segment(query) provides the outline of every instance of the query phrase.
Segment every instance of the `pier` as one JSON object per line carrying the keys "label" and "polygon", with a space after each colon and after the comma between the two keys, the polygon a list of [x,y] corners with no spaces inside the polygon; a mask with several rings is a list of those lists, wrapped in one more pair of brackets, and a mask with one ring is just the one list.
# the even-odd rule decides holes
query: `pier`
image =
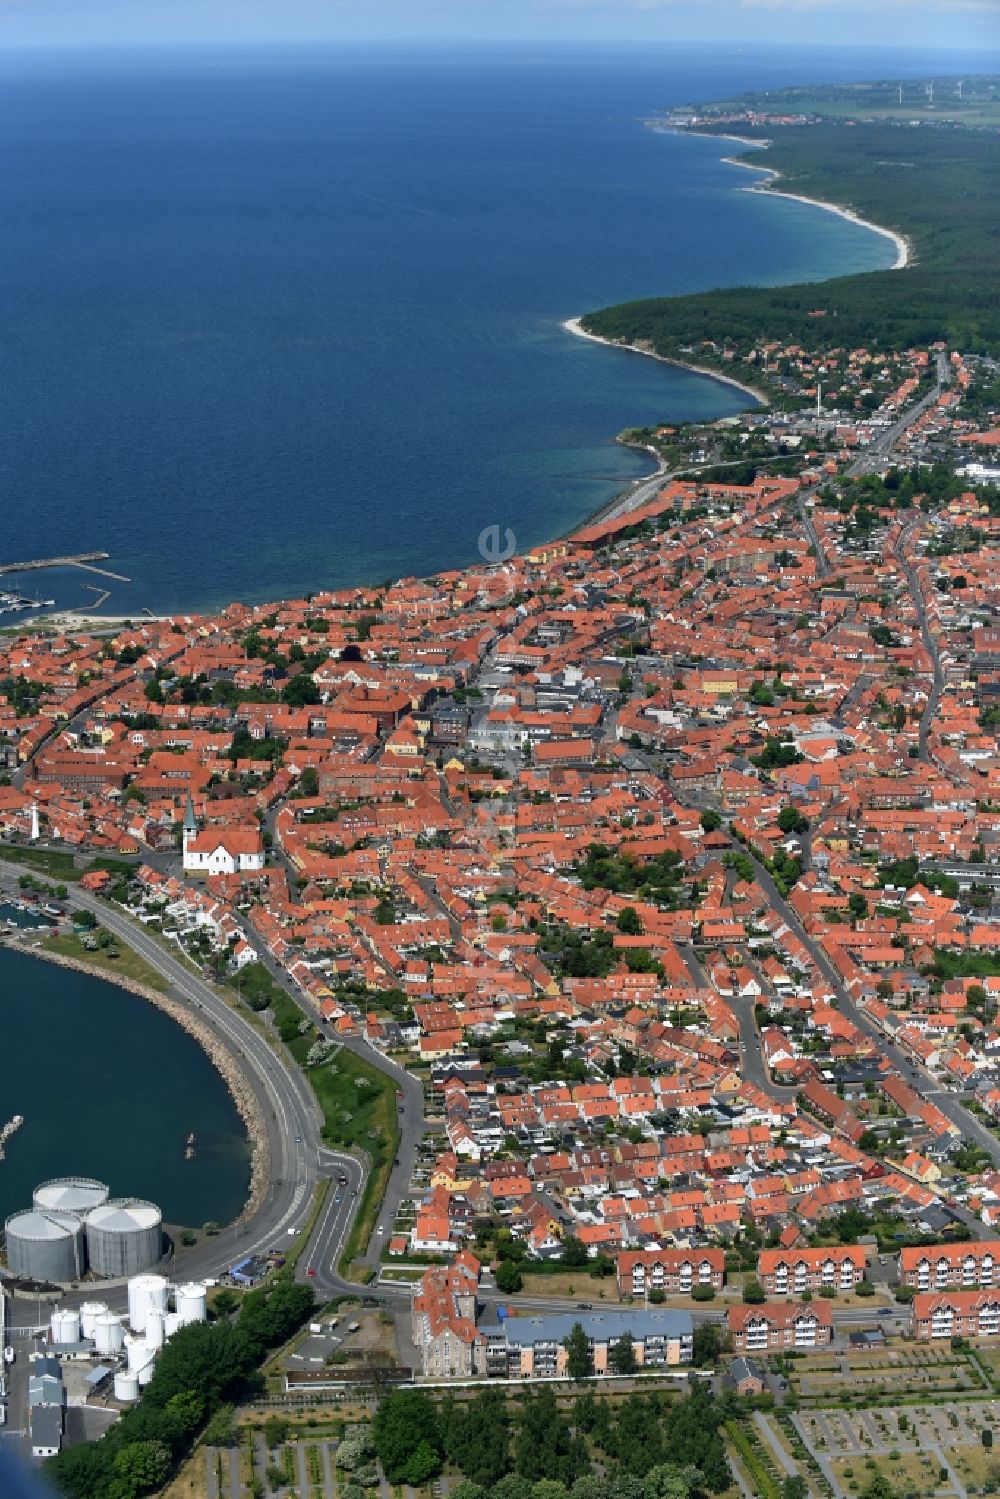
{"label": "pier", "polygon": [[94,551],[77,554],[66,555],[8,563],[0,563],[0,575],[40,570],[56,567],[70,566],[85,569],[120,582],[128,583],[132,579],[95,564],[109,560],[110,554],[104,551]]}

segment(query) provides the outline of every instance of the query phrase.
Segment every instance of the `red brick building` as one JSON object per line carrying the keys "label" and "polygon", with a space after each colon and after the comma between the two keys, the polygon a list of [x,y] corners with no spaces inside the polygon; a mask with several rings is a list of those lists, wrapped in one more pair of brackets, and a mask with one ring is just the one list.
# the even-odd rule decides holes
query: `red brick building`
{"label": "red brick building", "polygon": [[617,1257],[617,1273],[619,1294],[643,1297],[650,1290],[660,1290],[672,1294],[686,1294],[699,1285],[721,1290],[724,1284],[725,1256],[722,1248],[700,1248],[696,1249],[655,1249],[620,1252]]}
{"label": "red brick building", "polygon": [[799,1295],[805,1290],[814,1291],[829,1288],[839,1291],[850,1291],[865,1278],[866,1259],[864,1250],[856,1245],[825,1248],[779,1249],[761,1251],[758,1262],[758,1278],[767,1295]]}
{"label": "red brick building", "polygon": [[1000,1285],[1000,1239],[929,1247],[908,1247],[900,1250],[897,1259],[899,1283],[921,1291],[982,1288]]}
{"label": "red brick building", "polygon": [[763,1354],[791,1349],[810,1349],[829,1345],[833,1336],[832,1306],[827,1300],[813,1303],[790,1302],[732,1306],[726,1314],[734,1352],[740,1354]]}
{"label": "red brick building", "polygon": [[1000,1292],[980,1290],[921,1293],[915,1296],[912,1305],[912,1324],[915,1337],[922,1341],[949,1339],[956,1336],[971,1338],[982,1337],[995,1337],[1000,1335]]}

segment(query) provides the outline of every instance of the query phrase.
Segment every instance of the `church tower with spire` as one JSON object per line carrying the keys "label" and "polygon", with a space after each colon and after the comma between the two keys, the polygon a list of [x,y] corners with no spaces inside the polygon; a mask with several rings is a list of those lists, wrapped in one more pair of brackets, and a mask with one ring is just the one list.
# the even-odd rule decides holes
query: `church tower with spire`
{"label": "church tower with spire", "polygon": [[186,857],[191,844],[198,834],[198,826],[195,814],[192,797],[189,790],[187,797],[182,834],[182,847],[185,865],[187,861]]}

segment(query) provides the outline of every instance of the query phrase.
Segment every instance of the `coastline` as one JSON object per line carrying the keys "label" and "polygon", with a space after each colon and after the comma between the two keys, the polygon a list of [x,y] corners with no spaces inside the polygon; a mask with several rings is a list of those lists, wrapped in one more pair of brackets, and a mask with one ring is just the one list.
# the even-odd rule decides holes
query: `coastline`
{"label": "coastline", "polygon": [[200,1020],[189,1012],[179,1001],[127,977],[105,972],[75,958],[4,936],[0,941],[1,946],[114,985],[148,1002],[159,1009],[199,1044],[224,1082],[246,1131],[251,1151],[249,1192],[243,1208],[234,1221],[253,1218],[264,1204],[270,1177],[270,1156],[267,1133],[258,1098],[227,1046]]}
{"label": "coastline", "polygon": [[[862,217],[854,211],[832,201],[819,199],[778,188],[774,184],[782,179],[782,172],[741,157],[725,156],[720,160],[727,164],[764,174],[768,180],[747,186],[740,190],[781,197],[822,209],[890,240],[896,248],[896,260],[889,270],[903,270],[913,260],[913,246],[911,241],[901,233]],[[740,142],[765,151],[771,142],[755,141],[735,136],[717,137],[711,132],[711,138],[721,138]],[[693,132],[707,136],[709,132]]]}
{"label": "coastline", "polygon": [[[756,405],[767,406],[771,403],[765,393],[740,380],[712,369],[660,354],[650,347],[637,343],[628,343],[605,338],[589,332],[582,327],[581,315],[563,321],[562,328],[580,338],[612,348],[642,355],[674,367],[703,376],[735,388],[752,398]],[[580,524],[587,524],[586,520]]]}

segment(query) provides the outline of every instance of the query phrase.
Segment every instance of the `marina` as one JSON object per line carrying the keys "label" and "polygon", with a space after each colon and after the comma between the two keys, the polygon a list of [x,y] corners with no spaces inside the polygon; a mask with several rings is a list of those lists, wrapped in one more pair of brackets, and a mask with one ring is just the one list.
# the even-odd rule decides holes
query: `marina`
{"label": "marina", "polygon": [[55,599],[32,599],[15,594],[14,593],[0,593],[0,614],[17,612],[45,607],[52,607],[55,603]]}

